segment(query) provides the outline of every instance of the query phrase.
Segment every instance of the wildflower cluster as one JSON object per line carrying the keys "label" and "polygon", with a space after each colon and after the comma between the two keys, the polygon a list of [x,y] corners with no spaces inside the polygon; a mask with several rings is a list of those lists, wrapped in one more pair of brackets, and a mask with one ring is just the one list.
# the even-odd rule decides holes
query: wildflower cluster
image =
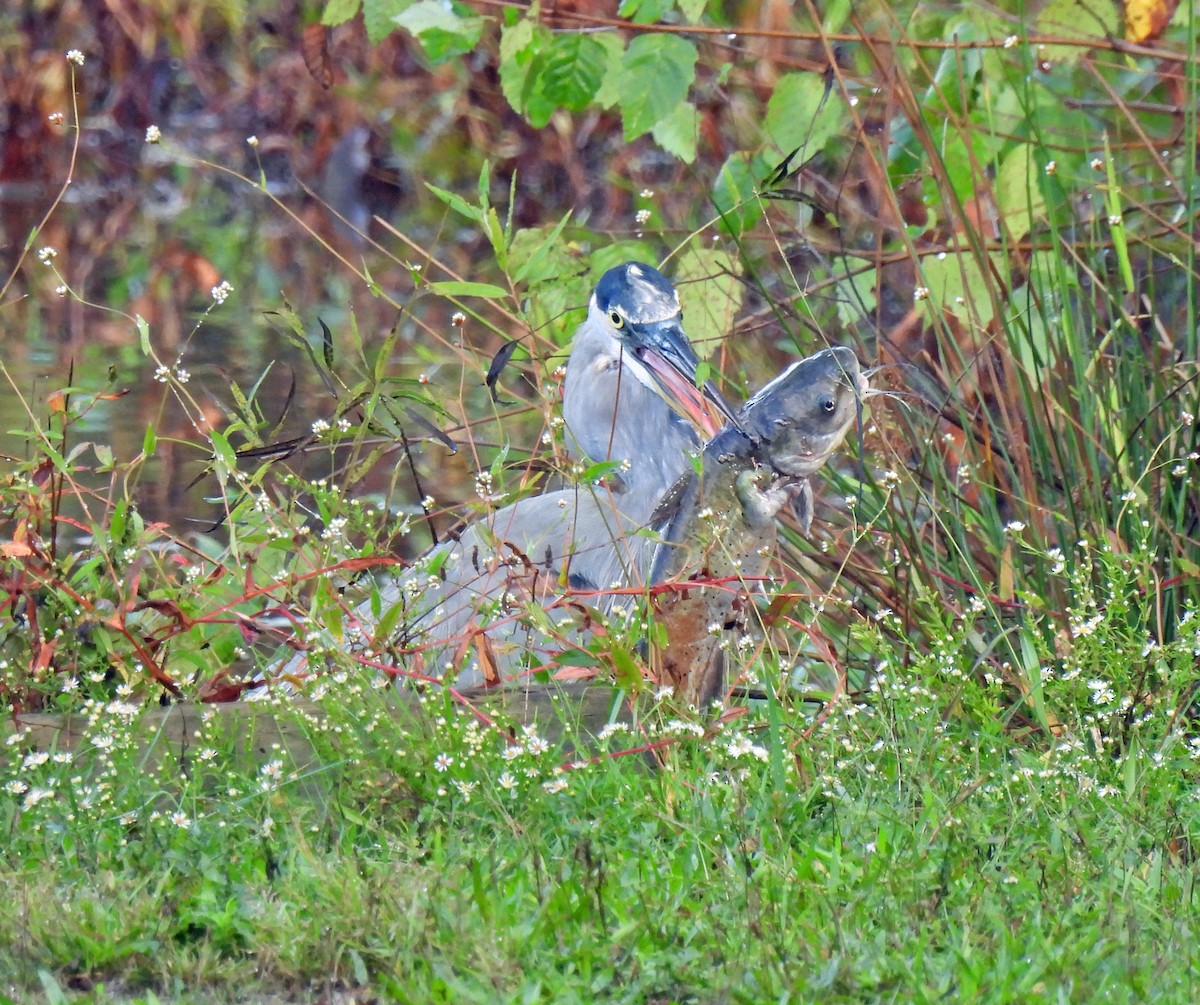
{"label": "wildflower cluster", "polygon": [[539,791],[553,795],[570,788],[570,776],[562,756],[532,723],[510,732],[486,725],[464,710],[437,715],[434,720],[437,748],[424,774],[438,798],[464,803],[480,798],[508,802],[531,798]]}

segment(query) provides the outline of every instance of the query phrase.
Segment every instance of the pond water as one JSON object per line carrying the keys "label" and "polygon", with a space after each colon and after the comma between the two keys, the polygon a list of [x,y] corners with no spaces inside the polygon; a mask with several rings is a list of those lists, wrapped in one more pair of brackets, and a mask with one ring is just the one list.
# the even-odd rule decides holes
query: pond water
{"label": "pond water", "polygon": [[[290,18],[245,23],[244,34],[223,35],[218,24],[199,19],[171,53],[83,16],[6,24],[15,67],[41,67],[40,87],[29,84],[10,105],[0,143],[0,213],[4,227],[3,276],[12,276],[0,313],[0,352],[9,388],[0,398],[0,455],[28,457],[31,428],[46,429],[48,398],[70,385],[76,402],[100,394],[71,431],[69,445],[91,441],[111,448],[118,463],[136,457],[151,424],[159,437],[155,457],[137,475],[135,496],[145,517],[183,529],[210,525],[219,515],[213,478],[203,477],[210,452],[204,428],[227,429],[235,410],[231,384],[250,394],[271,443],[300,437],[338,408],[307,352],[291,336],[285,313],[292,309],[320,360],[323,322],[330,331],[335,371],[350,385],[398,324],[399,336],[382,372],[402,382],[425,377],[430,409],[406,400],[413,434],[423,418],[472,448],[452,455],[441,444],[420,447],[416,467],[442,504],[472,496],[474,472],[507,443],[518,459],[538,442],[551,389],[542,383],[570,334],[572,315],[550,323],[533,341],[518,317],[487,308],[460,328],[451,322],[454,305],[436,296],[412,300],[415,264],[429,280],[461,279],[505,284],[479,227],[453,213],[425,187],[425,181],[474,199],[482,166],[492,161],[490,199],[507,214],[512,175],[517,174],[513,226],[542,226],[574,214],[562,240],[569,267],[583,274],[592,247],[640,238],[646,259],[665,255],[678,233],[634,234],[635,192],[656,189],[658,217],[686,228],[697,215],[696,180],[647,142],[626,146],[617,119],[593,119],[576,136],[527,128],[496,93],[477,93],[465,65],[423,69],[399,37],[371,47],[353,26],[330,33],[335,83],[327,89],[310,72],[299,49],[300,24]],[[491,359],[508,338],[524,338],[541,360],[532,372],[521,353],[503,378],[503,406],[491,402],[482,383]],[[395,455],[355,484],[364,495],[387,493],[394,479]],[[311,478],[339,470],[326,450],[290,462]],[[161,363],[186,370],[188,405],[155,374]],[[72,79],[65,48],[81,48],[88,58]],[[61,192],[61,199],[22,258],[21,248]],[[154,355],[145,354],[134,318],[145,318]],[[226,302],[215,306],[211,290],[224,281],[234,288]],[[416,487],[408,480],[401,505],[416,504]],[[144,139],[151,124],[162,132],[158,145]],[[37,259],[42,247],[58,252],[48,265]],[[79,103],[79,133],[74,129],[73,88]],[[584,306],[578,291],[561,308]],[[338,221],[338,214],[360,226],[360,235]]]}

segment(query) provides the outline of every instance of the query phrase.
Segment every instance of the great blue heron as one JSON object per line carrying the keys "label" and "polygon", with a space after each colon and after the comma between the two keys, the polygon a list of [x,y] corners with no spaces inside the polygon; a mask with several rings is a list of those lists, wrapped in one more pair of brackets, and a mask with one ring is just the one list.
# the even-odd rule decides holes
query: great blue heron
{"label": "great blue heron", "polygon": [[[736,423],[735,415],[710,380],[697,385],[698,360],[684,332],[678,293],[656,268],[632,261],[605,272],[590,299],[587,317],[576,331],[565,377],[563,412],[572,451],[593,462],[614,461],[617,469],[599,485],[580,485],[527,498],[492,513],[420,560],[403,580],[381,590],[384,607],[404,603],[399,645],[428,655],[425,672],[467,685],[515,671],[523,654],[537,647],[539,628],[520,624],[519,613],[565,588],[601,591],[645,583],[656,543],[644,531],[659,500],[687,469],[700,445],[699,430],[707,440],[725,421]],[[372,639],[370,605],[357,609],[361,647],[381,651],[395,647],[396,640]],[[600,592],[591,602],[603,610],[611,609],[615,599]],[[303,657],[295,657],[283,670],[295,674]]]}

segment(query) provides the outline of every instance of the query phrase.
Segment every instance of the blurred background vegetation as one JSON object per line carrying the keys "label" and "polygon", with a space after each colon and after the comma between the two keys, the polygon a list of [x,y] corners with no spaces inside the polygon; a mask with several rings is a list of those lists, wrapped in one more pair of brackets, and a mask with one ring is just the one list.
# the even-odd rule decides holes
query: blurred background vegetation
{"label": "blurred background vegetation", "polygon": [[[0,14],[5,99],[0,144],[5,395],[0,398],[0,445],[14,471],[37,472],[48,429],[76,450],[78,487],[98,493],[100,525],[118,511],[163,524],[164,539],[216,555],[249,494],[265,491],[285,521],[326,527],[342,504],[321,492],[335,482],[397,521],[352,526],[357,553],[415,555],[479,502],[475,476],[488,469],[499,492],[530,491],[565,460],[553,422],[559,367],[595,276],[625,258],[659,262],[680,285],[689,331],[732,398],[753,391],[795,358],[828,344],[849,344],[903,400],[874,406],[857,455],[830,474],[811,541],[785,531],[777,578],[804,601],[787,612],[796,626],[852,656],[855,619],[876,615],[899,638],[913,638],[979,602],[990,612],[976,655],[1024,693],[1029,665],[1062,658],[1089,608],[1061,567],[1091,567],[1079,543],[1142,556],[1128,589],[1147,599],[1129,637],[1167,639],[1200,571],[1197,545],[1196,26],[1191,5],[1109,4],[814,4],[572,0],[552,7],[372,0],[282,4],[108,4],[34,2]],[[306,594],[311,571],[347,556],[294,551],[262,568]],[[498,353],[519,342],[493,393],[484,380]],[[429,521],[429,531],[390,536],[406,517]],[[1024,657],[1008,635],[1014,623],[1031,632]],[[230,282],[229,302],[214,306],[211,289]],[[87,55],[82,68],[63,60],[69,48]],[[10,506],[11,533],[28,514]]]}

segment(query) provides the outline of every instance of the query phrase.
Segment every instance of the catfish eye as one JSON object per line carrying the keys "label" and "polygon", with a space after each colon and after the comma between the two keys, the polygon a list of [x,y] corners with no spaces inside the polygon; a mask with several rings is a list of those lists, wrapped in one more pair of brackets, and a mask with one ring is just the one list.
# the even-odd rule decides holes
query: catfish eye
{"label": "catfish eye", "polygon": [[820,407],[827,413],[835,412],[837,405],[835,398],[831,396],[825,396],[820,401]]}
{"label": "catfish eye", "polygon": [[609,319],[613,326],[618,329],[622,328],[624,325],[624,320],[619,312],[615,309],[609,312]]}

